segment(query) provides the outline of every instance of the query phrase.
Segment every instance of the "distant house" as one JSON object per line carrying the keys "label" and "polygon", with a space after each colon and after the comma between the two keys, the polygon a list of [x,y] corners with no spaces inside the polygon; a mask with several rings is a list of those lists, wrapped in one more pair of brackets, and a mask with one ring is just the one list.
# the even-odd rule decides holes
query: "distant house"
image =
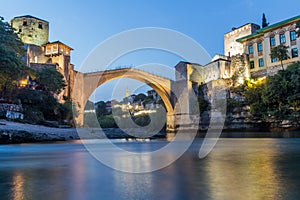
{"label": "distant house", "polygon": [[23,114],[19,112],[10,111],[6,111],[6,118],[11,119],[23,119],[24,118],[24,114]]}
{"label": "distant house", "polygon": [[106,110],[108,113],[112,112],[112,107],[117,104],[120,103],[116,100],[110,100],[112,101],[108,101],[104,104],[106,104]]}
{"label": "distant house", "polygon": [[106,104],[106,108],[105,106],[106,109],[106,112],[110,113],[112,110],[112,102],[110,101],[108,101],[104,104]]}
{"label": "distant house", "polygon": [[3,113],[4,116],[9,119],[22,119],[24,118],[24,114],[22,112],[23,110],[21,105],[13,104],[3,103],[1,104],[0,105],[0,112]]}

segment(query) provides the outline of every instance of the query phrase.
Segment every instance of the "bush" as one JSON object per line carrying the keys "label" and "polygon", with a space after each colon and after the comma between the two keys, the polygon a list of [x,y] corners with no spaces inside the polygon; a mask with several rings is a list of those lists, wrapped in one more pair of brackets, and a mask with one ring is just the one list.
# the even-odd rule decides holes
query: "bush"
{"label": "bush", "polygon": [[244,105],[239,101],[231,98],[230,98],[228,99],[227,100],[227,112],[233,113],[232,112],[235,110],[233,109],[240,108]]}
{"label": "bush", "polygon": [[118,127],[114,119],[113,115],[104,115],[106,116],[102,116],[98,117],[99,125],[100,123],[101,128],[118,128]]}
{"label": "bush", "polygon": [[143,115],[139,115],[132,118],[133,121],[138,125],[143,127],[149,125],[151,121],[150,116],[147,114],[141,114]]}

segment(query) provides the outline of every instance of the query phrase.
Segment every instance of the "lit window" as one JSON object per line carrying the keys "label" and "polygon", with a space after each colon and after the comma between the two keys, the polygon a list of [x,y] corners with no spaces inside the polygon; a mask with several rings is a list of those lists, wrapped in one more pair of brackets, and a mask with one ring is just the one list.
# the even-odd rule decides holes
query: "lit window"
{"label": "lit window", "polygon": [[295,31],[291,31],[290,34],[290,40],[292,41],[296,40],[296,32]]}
{"label": "lit window", "polygon": [[259,67],[263,67],[264,65],[264,60],[265,59],[261,58],[259,60]]}
{"label": "lit window", "polygon": [[270,37],[270,46],[272,47],[276,46],[275,37]]}
{"label": "lit window", "polygon": [[253,54],[253,46],[251,44],[248,48],[249,52],[249,54]]}
{"label": "lit window", "polygon": [[285,35],[286,34],[280,34],[280,44],[282,44],[286,42]]}
{"label": "lit window", "polygon": [[52,53],[58,53],[58,46],[59,45],[56,44],[52,45]]}
{"label": "lit window", "polygon": [[39,30],[40,29],[44,29],[43,28],[41,21],[38,25]]}
{"label": "lit window", "polygon": [[50,54],[51,52],[51,47],[52,46],[48,45],[46,47],[46,54]]}
{"label": "lit window", "polygon": [[292,58],[298,57],[298,49],[297,48],[293,48],[292,51]]}
{"label": "lit window", "polygon": [[262,42],[258,43],[257,46],[258,52],[259,52],[263,51],[263,47]]}
{"label": "lit window", "polygon": [[254,61],[250,61],[250,69],[254,69],[255,68]]}
{"label": "lit window", "polygon": [[23,26],[27,26],[27,20],[23,20]]}
{"label": "lit window", "polygon": [[272,57],[271,60],[272,63],[277,62],[277,58],[276,57]]}

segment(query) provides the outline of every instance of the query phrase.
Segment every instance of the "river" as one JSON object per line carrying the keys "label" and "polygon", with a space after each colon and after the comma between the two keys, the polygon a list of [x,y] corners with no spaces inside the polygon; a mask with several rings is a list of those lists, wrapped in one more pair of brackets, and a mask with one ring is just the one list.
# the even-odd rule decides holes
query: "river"
{"label": "river", "polygon": [[[179,159],[167,167],[151,173],[134,174],[117,171],[105,166],[91,155],[80,141],[60,142],[41,144],[0,145],[0,199],[27,200],[61,200],[124,199],[128,200],[135,199],[219,199],[252,199],[300,199],[300,139],[220,139],[211,153],[205,159],[199,159],[198,154],[202,139],[196,139],[187,152]],[[137,152],[154,149],[166,144],[165,140],[135,141],[114,140],[119,147],[129,147]],[[103,151],[108,151],[104,141],[103,146]]]}

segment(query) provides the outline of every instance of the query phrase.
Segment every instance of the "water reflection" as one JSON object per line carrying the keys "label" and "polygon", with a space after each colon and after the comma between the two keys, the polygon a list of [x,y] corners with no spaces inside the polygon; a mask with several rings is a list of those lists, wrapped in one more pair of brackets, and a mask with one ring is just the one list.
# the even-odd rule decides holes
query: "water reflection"
{"label": "water reflection", "polygon": [[[89,154],[81,144],[58,144],[17,146],[0,146],[0,199],[11,199],[15,200],[24,199],[53,199],[62,200],[69,199],[73,200],[92,199],[198,199],[299,199],[300,195],[299,189],[300,185],[300,140],[283,140],[261,139],[257,140],[241,139],[221,139],[208,157],[200,160],[198,154],[201,141],[197,141],[181,158],[167,167],[155,172],[140,174],[123,173],[112,169],[100,163]],[[112,157],[112,162],[134,168],[137,163],[143,163],[146,168],[152,161],[146,158],[137,161],[131,158],[118,160],[119,157]],[[155,140],[144,144],[149,146],[141,148],[140,143],[130,142],[131,148],[149,150],[157,148]],[[169,159],[174,155],[166,153],[160,159]],[[107,147],[103,144],[99,150],[107,151]]]}
{"label": "water reflection", "polygon": [[213,199],[278,199],[280,193],[281,193],[280,189],[281,183],[278,177],[277,162],[277,157],[278,153],[276,148],[270,148],[275,146],[275,142],[271,140],[261,140],[258,142],[253,142],[250,146],[249,142],[246,143],[240,140],[232,141],[225,144],[219,149],[212,152],[212,155],[209,156],[207,164],[205,168],[207,175],[209,186],[211,190],[211,195]]}
{"label": "water reflection", "polygon": [[17,171],[14,175],[13,177],[12,190],[12,195],[14,200],[17,200],[24,199],[24,178],[22,173]]}

